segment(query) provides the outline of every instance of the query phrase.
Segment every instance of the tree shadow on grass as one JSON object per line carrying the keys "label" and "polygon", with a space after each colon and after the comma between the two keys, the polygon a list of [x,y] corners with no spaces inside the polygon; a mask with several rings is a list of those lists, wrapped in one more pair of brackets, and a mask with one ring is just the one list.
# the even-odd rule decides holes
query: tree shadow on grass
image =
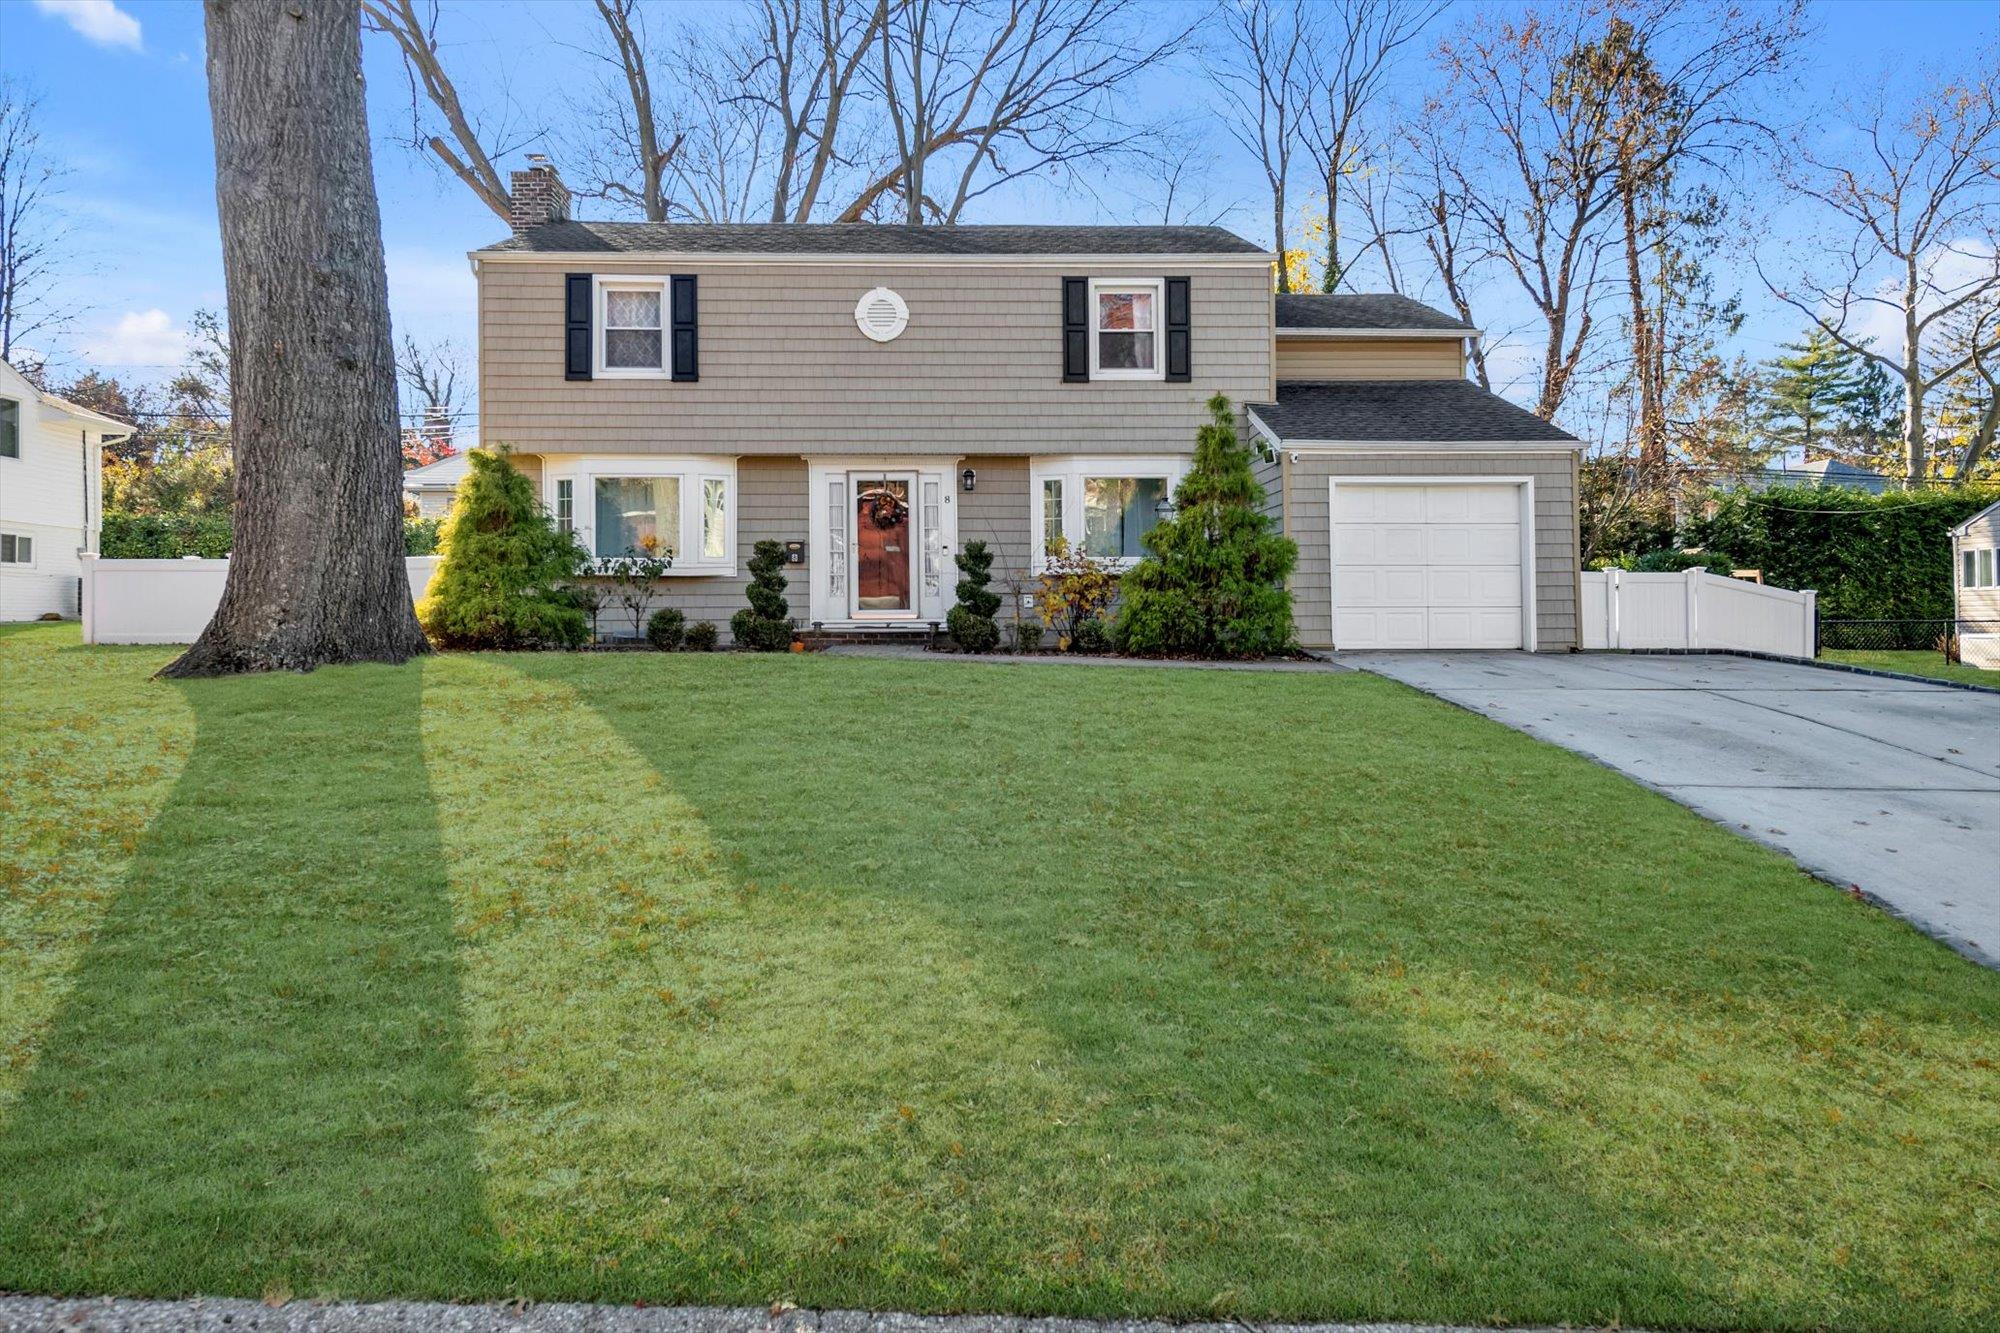
{"label": "tree shadow on grass", "polygon": [[[521,669],[569,684],[697,810],[736,880],[787,888],[767,912],[786,937],[810,941],[816,912],[830,935],[869,919],[919,921],[945,933],[930,973],[885,954],[826,986],[830,1007],[873,988],[880,1022],[937,1058],[924,1114],[948,1114],[966,1188],[934,1205],[935,1251],[838,1252],[848,1280],[874,1298],[933,1307],[1280,1317],[1725,1322],[1715,1285],[1640,1244],[1475,1085],[1411,1047],[1405,1014],[1297,937],[1292,906],[1308,868],[1272,854],[1265,820],[1307,817],[1284,806],[1281,731],[1228,677],[1161,681],[1184,673],[1009,673],[813,663],[524,663]],[[957,1028],[918,1025],[952,966],[976,967],[1001,1010]],[[1021,1124],[1019,1102],[984,1086],[1029,1072],[1062,1091],[1050,1117]],[[810,1254],[761,1254],[792,1299],[823,1300]],[[988,1068],[963,1066],[983,1040],[972,1022],[1033,1034],[1025,1052],[987,1050]],[[802,1244],[817,1230],[847,1239],[839,1212],[800,1226],[806,1197],[772,1199]],[[1359,918],[1336,947],[1393,953],[1395,929]],[[896,1183],[857,1149],[850,1195],[872,1199]]]}
{"label": "tree shadow on grass", "polygon": [[46,1292],[404,1295],[494,1294],[490,1228],[483,1214],[462,1060],[459,984],[438,836],[418,732],[421,671],[362,667],[179,685],[196,719],[196,743],[168,804],[146,833],[122,889],[88,951],[0,1138],[0,1289]]}

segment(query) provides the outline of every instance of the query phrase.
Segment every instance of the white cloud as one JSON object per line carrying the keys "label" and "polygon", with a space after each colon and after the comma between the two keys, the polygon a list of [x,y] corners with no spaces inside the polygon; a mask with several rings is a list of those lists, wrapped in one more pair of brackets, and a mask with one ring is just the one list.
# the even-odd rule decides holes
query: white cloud
{"label": "white cloud", "polygon": [[83,347],[87,361],[110,368],[170,368],[180,365],[186,349],[187,336],[164,310],[151,309],[144,311],[127,311],[111,327],[100,332]]}
{"label": "white cloud", "polygon": [[59,18],[87,40],[102,45],[127,47],[137,51],[143,46],[140,20],[119,8],[113,0],[35,0],[36,7],[43,13]]}

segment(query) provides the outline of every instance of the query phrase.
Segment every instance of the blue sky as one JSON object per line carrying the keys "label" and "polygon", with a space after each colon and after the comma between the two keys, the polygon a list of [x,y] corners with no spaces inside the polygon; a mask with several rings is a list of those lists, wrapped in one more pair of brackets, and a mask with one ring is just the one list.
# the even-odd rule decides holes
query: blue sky
{"label": "blue sky", "polygon": [[[79,251],[64,295],[88,307],[58,361],[138,378],[159,378],[179,362],[182,333],[193,310],[224,306],[199,4],[194,0],[0,0],[0,69],[41,93],[44,143],[71,169],[63,201],[76,227]],[[471,350],[473,284],[464,252],[498,238],[501,225],[463,189],[390,137],[408,121],[408,92],[399,63],[385,38],[363,42],[393,315],[397,329],[425,340],[448,338]],[[1818,6],[1807,86],[1845,88],[1953,55],[2000,27],[2000,5],[1984,0],[1836,0]],[[524,107],[555,102],[581,63],[563,44],[583,39],[594,19],[586,0],[446,0],[443,33],[454,70],[464,83],[501,81]],[[975,220],[1122,221],[1121,187],[1107,187],[1097,200],[1033,188],[989,196]],[[1244,200],[1228,222],[1253,240],[1269,241],[1254,168],[1217,133],[1216,198]],[[1145,94],[1181,119],[1200,125],[1210,115],[1205,87],[1189,70],[1154,78]],[[1754,298],[1742,349],[1758,357],[1795,333],[1795,321]],[[698,18],[719,0],[683,5],[687,17]],[[1736,276],[1750,298],[1755,278]],[[1488,327],[1508,323],[1501,309]]]}

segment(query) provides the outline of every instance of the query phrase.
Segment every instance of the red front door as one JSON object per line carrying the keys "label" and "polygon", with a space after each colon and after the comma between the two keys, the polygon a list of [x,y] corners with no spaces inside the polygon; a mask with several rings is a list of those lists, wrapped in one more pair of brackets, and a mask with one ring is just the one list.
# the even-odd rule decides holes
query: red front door
{"label": "red front door", "polygon": [[855,544],[856,612],[907,612],[911,610],[911,558],[910,483],[902,479],[860,479],[856,485]]}

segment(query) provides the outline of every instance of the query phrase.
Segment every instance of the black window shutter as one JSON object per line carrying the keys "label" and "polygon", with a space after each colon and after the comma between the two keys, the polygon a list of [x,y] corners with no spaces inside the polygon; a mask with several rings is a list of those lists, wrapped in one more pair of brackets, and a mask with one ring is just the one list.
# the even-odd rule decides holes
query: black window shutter
{"label": "black window shutter", "polygon": [[1088,279],[1081,277],[1066,277],[1062,279],[1063,301],[1063,381],[1068,382],[1086,382],[1089,377]]}
{"label": "black window shutter", "polygon": [[1189,277],[1169,277],[1165,280],[1166,294],[1166,379],[1170,382],[1188,382],[1191,378],[1191,355]]}
{"label": "black window shutter", "polygon": [[566,274],[565,325],[565,378],[569,380],[588,380],[592,378],[592,320],[593,290],[592,275],[588,273]]}
{"label": "black window shutter", "polygon": [[696,275],[673,275],[670,280],[671,296],[671,379],[678,381],[698,381],[698,320]]}

